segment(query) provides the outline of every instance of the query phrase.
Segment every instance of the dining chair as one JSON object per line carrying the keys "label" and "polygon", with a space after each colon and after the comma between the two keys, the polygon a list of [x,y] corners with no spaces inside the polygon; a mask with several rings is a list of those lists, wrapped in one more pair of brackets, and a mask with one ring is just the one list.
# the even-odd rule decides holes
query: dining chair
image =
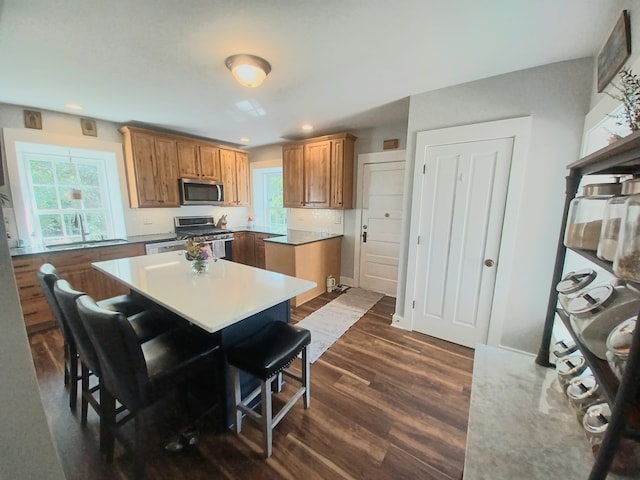
{"label": "dining chair", "polygon": [[[114,444],[116,438],[126,447],[132,447],[134,458],[134,468],[135,478],[144,478],[147,441],[144,437],[147,409],[171,392],[184,393],[185,389],[176,388],[197,377],[210,374],[211,360],[218,361],[220,346],[207,334],[197,334],[190,329],[182,329],[166,332],[144,343],[140,343],[131,324],[123,314],[101,308],[89,295],[82,295],[76,301],[79,316],[96,351],[100,367],[104,396],[101,400],[102,415],[105,420],[105,450],[108,460],[113,460]],[[134,422],[134,442],[129,441],[118,428],[132,418]],[[115,407],[116,400],[128,409],[129,415],[124,419],[116,420]]]}

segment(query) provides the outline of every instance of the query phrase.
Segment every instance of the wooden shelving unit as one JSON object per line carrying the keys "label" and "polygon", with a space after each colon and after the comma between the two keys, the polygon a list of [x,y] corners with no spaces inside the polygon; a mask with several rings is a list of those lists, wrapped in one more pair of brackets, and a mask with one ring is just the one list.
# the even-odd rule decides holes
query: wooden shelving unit
{"label": "wooden shelving unit", "polygon": [[[555,287],[561,279],[567,250],[563,243],[564,231],[566,226],[570,202],[575,196],[582,176],[596,174],[640,174],[640,132],[636,132],[567,166],[570,172],[566,178],[566,192],[561,231],[559,237],[554,272],[550,292],[544,331],[536,363],[545,366],[553,366],[549,361],[550,344],[554,322],[559,317],[576,342],[582,354],[601,385],[606,399],[612,408],[612,414],[606,434],[590,474],[589,480],[601,480],[606,478],[616,451],[622,438],[631,438],[640,441],[640,328],[636,328],[630,353],[623,377],[620,381],[612,372],[607,362],[598,358],[587,349],[573,330],[569,317],[558,305],[558,295]],[[570,249],[594,264],[613,274],[611,262],[601,260],[591,251],[575,249]],[[633,283],[629,285],[640,295],[640,284]]]}

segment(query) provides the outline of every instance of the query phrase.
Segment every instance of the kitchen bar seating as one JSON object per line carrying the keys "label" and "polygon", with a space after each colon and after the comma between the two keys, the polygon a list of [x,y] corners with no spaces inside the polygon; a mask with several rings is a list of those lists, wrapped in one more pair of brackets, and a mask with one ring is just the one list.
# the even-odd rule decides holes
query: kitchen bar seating
{"label": "kitchen bar seating", "polygon": [[[100,308],[89,295],[83,295],[76,300],[80,318],[96,351],[101,371],[101,393],[105,394],[101,401],[102,418],[105,426],[103,447],[109,461],[113,458],[115,437],[134,452],[135,478],[144,478],[147,439],[143,437],[147,413],[146,409],[171,393],[187,394],[183,386],[189,381],[211,374],[211,366],[221,348],[207,335],[187,329],[179,329],[167,332],[141,344],[131,324],[123,314]],[[134,420],[134,437],[133,442],[121,434],[120,428],[129,418]],[[131,413],[126,419],[117,420],[115,408],[116,399]]]}
{"label": "kitchen bar seating", "polygon": [[[61,278],[53,265],[45,263],[40,268],[37,274],[38,280],[64,339],[64,362],[65,366],[64,377],[65,385],[69,385],[70,394],[69,403],[71,410],[75,409],[77,400],[77,382],[80,378],[78,374],[78,365],[77,361],[78,353],[74,337],[69,328],[64,312],[62,312],[53,292],[54,284]],[[97,302],[101,307],[115,311],[119,311],[128,316],[139,314],[145,308],[128,295],[120,295]],[[144,316],[133,318],[134,326],[142,341],[147,340],[164,331],[172,326],[168,320],[158,319],[150,321]]]}
{"label": "kitchen bar seating", "polygon": [[[235,412],[236,416],[235,429],[238,435],[241,431],[243,414],[260,423],[263,434],[263,453],[265,458],[271,457],[272,451],[272,430],[302,395],[304,399],[304,408],[310,408],[310,369],[308,352],[311,336],[310,331],[279,321],[272,321],[253,335],[225,351],[233,379]],[[281,373],[297,381],[302,385],[274,418],[272,410],[272,385],[275,380],[281,380]],[[241,396],[240,369],[260,379],[260,386],[242,400]],[[302,375],[298,376],[287,370],[290,365],[302,351]],[[261,395],[261,413],[259,414],[248,405],[259,395]],[[279,383],[276,387],[280,389]]]}

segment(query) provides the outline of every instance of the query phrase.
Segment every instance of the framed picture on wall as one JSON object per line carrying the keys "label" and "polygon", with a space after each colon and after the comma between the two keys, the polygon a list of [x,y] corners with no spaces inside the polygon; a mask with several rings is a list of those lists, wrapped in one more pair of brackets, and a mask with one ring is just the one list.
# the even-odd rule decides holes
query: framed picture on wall
{"label": "framed picture on wall", "polygon": [[627,10],[623,10],[606,42],[597,56],[597,71],[598,93],[603,91],[624,64],[631,54],[631,41],[629,15]]}
{"label": "framed picture on wall", "polygon": [[24,120],[25,128],[38,129],[42,129],[42,123],[41,112],[37,111],[29,110],[24,109]]}

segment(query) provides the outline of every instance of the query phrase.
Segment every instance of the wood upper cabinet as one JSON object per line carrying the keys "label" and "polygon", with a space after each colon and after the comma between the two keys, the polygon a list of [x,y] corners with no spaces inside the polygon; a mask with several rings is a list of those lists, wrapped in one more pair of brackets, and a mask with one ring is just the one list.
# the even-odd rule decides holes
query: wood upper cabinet
{"label": "wood upper cabinet", "polygon": [[249,161],[247,153],[224,149],[220,149],[220,159],[221,175],[224,186],[224,205],[231,206],[249,206]]}
{"label": "wood upper cabinet", "polygon": [[284,207],[295,208],[299,208],[304,206],[303,153],[303,145],[285,145],[283,148],[283,201]]}
{"label": "wood upper cabinet", "polygon": [[249,162],[247,152],[196,139],[124,125],[119,131],[123,134],[129,195],[131,208],[154,207],[179,207],[180,203],[178,179],[182,177],[222,182],[230,185],[224,195],[230,199],[225,205],[232,206],[249,205]]}
{"label": "wood upper cabinet", "polygon": [[179,207],[178,176],[178,164],[176,140],[172,138],[124,126],[121,130],[124,137],[125,156],[130,202],[131,208],[148,207]]}
{"label": "wood upper cabinet", "polygon": [[330,141],[323,141],[305,144],[303,157],[304,161],[304,177],[305,207],[329,208],[330,204],[330,199],[329,194],[330,190],[331,170],[331,145]]}
{"label": "wood upper cabinet", "polygon": [[325,208],[346,209],[353,208],[353,170],[355,137],[349,134],[341,134],[316,138],[283,146],[283,172],[284,206],[295,208]]}
{"label": "wood upper cabinet", "polygon": [[220,159],[220,148],[207,145],[199,145],[200,171],[200,175],[202,179],[209,180],[221,180]]}
{"label": "wood upper cabinet", "polygon": [[195,142],[183,141],[177,141],[177,153],[179,164],[179,176],[183,178],[190,178],[216,181],[221,179],[220,167],[219,148],[212,146]]}

